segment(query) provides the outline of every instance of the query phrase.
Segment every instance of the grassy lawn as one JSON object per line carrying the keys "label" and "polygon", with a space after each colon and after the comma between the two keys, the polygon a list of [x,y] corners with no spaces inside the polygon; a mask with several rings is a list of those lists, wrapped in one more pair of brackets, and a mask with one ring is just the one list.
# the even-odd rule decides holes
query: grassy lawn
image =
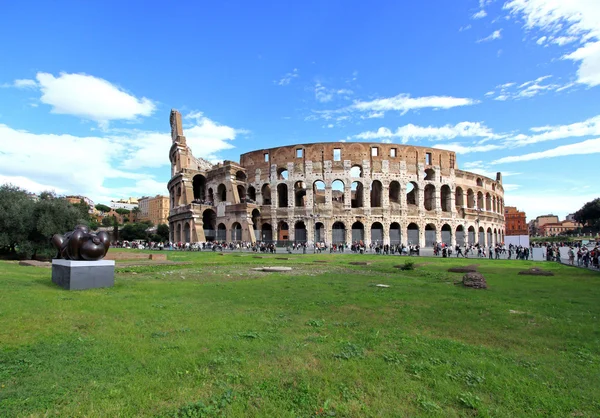
{"label": "grassy lawn", "polygon": [[[411,259],[421,265],[411,272],[393,268],[408,258],[352,255],[292,255],[290,260],[258,259],[249,254],[169,253],[169,260],[192,262],[185,265],[118,267],[114,288],[68,292],[51,284],[51,270],[0,261],[0,416],[253,416],[260,417],[515,416],[600,417],[600,274],[548,263],[463,259]],[[445,272],[449,267],[475,263],[486,277],[489,290],[473,290],[452,284],[463,275]],[[516,275],[521,270],[535,265],[555,271],[554,277]],[[252,266],[281,265],[294,267],[291,273],[267,273],[251,271]],[[369,266],[351,266],[350,261],[373,261]],[[389,284],[389,288],[374,287],[378,283]]]}

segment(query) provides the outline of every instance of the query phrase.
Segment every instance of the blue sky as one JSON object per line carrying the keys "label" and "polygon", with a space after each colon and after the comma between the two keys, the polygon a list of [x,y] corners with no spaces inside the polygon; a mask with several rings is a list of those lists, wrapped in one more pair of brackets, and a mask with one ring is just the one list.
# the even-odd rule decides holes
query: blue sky
{"label": "blue sky", "polygon": [[503,171],[507,203],[527,212],[528,219],[551,211],[563,217],[600,194],[596,175],[600,145],[600,1],[500,0],[432,1],[417,2],[308,1],[304,2],[179,2],[171,4],[136,1],[70,2],[9,2],[2,5],[0,29],[0,179],[34,191],[53,189],[62,194],[83,194],[103,204],[114,198],[164,193],[169,176],[169,110],[174,107],[183,113],[185,134],[195,155],[215,161],[225,159],[238,160],[241,152],[289,144],[340,140],[405,143],[456,150],[459,168],[492,176]]}

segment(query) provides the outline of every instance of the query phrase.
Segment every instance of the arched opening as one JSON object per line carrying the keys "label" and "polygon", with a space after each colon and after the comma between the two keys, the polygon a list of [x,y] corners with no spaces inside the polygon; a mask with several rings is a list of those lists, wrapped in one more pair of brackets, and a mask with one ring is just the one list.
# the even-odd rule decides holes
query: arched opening
{"label": "arched opening", "polygon": [[248,198],[251,204],[252,203],[256,203],[256,190],[253,186],[249,186],[248,191]]}
{"label": "arched opening", "polygon": [[223,223],[219,223],[217,228],[217,232],[216,237],[217,241],[226,241],[226,227]]}
{"label": "arched opening", "polygon": [[289,239],[289,227],[286,221],[280,221],[278,224],[278,241],[288,241]]}
{"label": "arched opening", "polygon": [[462,188],[461,187],[457,187],[455,193],[455,206],[457,210],[463,207],[464,207],[464,193]]}
{"label": "arched opening", "polygon": [[193,177],[193,189],[194,201],[198,203],[203,203],[206,199],[206,178],[202,175],[198,174]]}
{"label": "arched opening", "polygon": [[441,210],[444,212],[451,212],[451,190],[449,186],[444,184],[441,188]]}
{"label": "arched opening", "polygon": [[214,241],[216,237],[216,221],[217,217],[215,211],[211,209],[206,209],[203,213],[202,217],[204,234],[207,241]]}
{"label": "arched opening", "polygon": [[401,243],[401,231],[400,224],[396,222],[395,222],[390,225],[390,244],[395,245],[397,245]]}
{"label": "arched opening", "polygon": [[182,191],[181,186],[178,186],[176,192],[176,205],[178,206],[182,204],[181,197],[182,199]]}
{"label": "arched opening", "polygon": [[253,229],[254,235],[256,240],[260,241],[261,239],[260,233],[258,227],[260,221],[261,215],[259,210],[258,209],[254,209],[251,214],[251,218],[253,225]]}
{"label": "arched opening", "polygon": [[181,240],[181,225],[177,225],[177,223],[174,228],[175,241],[178,242],[182,241]]}
{"label": "arched opening", "polygon": [[497,213],[497,205],[496,198],[494,195],[492,198],[492,211],[495,213]]}
{"label": "arched opening", "polygon": [[340,180],[335,180],[332,184],[332,203],[335,208],[342,208],[344,205],[344,192],[345,184]]}
{"label": "arched opening", "polygon": [[425,246],[428,247],[433,247],[433,245],[436,241],[436,228],[434,224],[427,224],[425,228]]}
{"label": "arched opening", "polygon": [[383,188],[381,182],[377,180],[374,180],[371,184],[370,194],[371,206],[372,207],[382,207],[382,192]]}
{"label": "arched opening", "polygon": [[431,185],[432,184],[428,184],[425,186],[424,193],[424,204],[425,210],[432,211],[430,210],[435,210],[436,206],[435,198],[436,192],[435,186]]}
{"label": "arched opening", "polygon": [[236,172],[236,180],[242,182],[246,182],[247,178],[246,174],[242,171],[240,170]]}
{"label": "arched opening", "polygon": [[288,189],[287,184],[283,183],[279,183],[277,186],[278,203],[278,207],[283,208],[288,207]]}
{"label": "arched opening", "polygon": [[487,211],[491,211],[492,207],[491,202],[491,195],[488,193],[486,193],[486,205],[485,210]]}
{"label": "arched opening", "polygon": [[242,229],[240,223],[236,222],[235,221],[232,225],[231,232],[231,240],[234,241],[241,241],[242,239]]}
{"label": "arched opening", "polygon": [[478,187],[483,187],[483,182],[481,178],[477,178],[476,183]]}
{"label": "arched opening", "polygon": [[322,180],[318,180],[313,183],[313,199],[314,205],[321,205],[325,204],[326,200],[325,195],[325,184]]}
{"label": "arched opening", "polygon": [[484,196],[482,192],[478,192],[477,197],[477,207],[479,210],[483,210],[484,208]]}
{"label": "arched opening", "polygon": [[305,223],[302,221],[297,221],[294,226],[294,238],[295,242],[299,243],[303,243],[307,241],[307,232]]}
{"label": "arched opening", "polygon": [[284,180],[282,181],[288,180],[288,170],[284,168],[279,168],[277,171],[277,179],[280,180]]}
{"label": "arched opening", "polygon": [[355,242],[359,242],[364,241],[364,225],[360,222],[358,221],[353,223],[352,228],[352,241]]}
{"label": "arched opening", "polygon": [[217,194],[219,198],[220,202],[226,202],[227,200],[227,194],[226,187],[224,184],[220,184],[217,189]]}
{"label": "arched opening", "polygon": [[332,244],[336,244],[345,243],[345,233],[346,235],[345,227],[344,223],[338,221],[333,224],[332,229]]}
{"label": "arched opening", "polygon": [[466,245],[465,244],[465,231],[463,226],[462,225],[458,225],[456,229],[456,244],[462,246]]}
{"label": "arched opening", "polygon": [[241,185],[237,185],[238,196],[240,200],[242,203],[246,201],[246,191],[245,187]]}
{"label": "arched opening", "polygon": [[383,242],[383,226],[380,222],[376,222],[372,224],[371,229],[371,242],[373,243],[377,243],[382,244]]}
{"label": "arched opening", "polygon": [[214,205],[214,193],[212,188],[209,188],[208,191],[208,201],[207,203],[211,205]]}
{"label": "arched opening", "polygon": [[272,200],[271,193],[271,189],[269,184],[264,184],[261,190],[263,205],[271,205]]}
{"label": "arched opening", "polygon": [[472,189],[468,189],[467,194],[467,206],[470,210],[471,209],[475,208],[475,195],[473,190]]}
{"label": "arched opening", "polygon": [[481,245],[485,245],[485,231],[483,227],[480,227],[479,230],[479,235],[478,239],[479,239],[478,243]]}
{"label": "arched opening", "polygon": [[444,224],[441,229],[441,241],[447,245],[451,245],[452,235],[452,230],[449,224]]}
{"label": "arched opening", "polygon": [[351,184],[351,208],[359,208],[364,206],[364,190],[363,186],[361,182],[356,181]]}
{"label": "arched opening", "polygon": [[499,244],[498,237],[497,229],[495,229],[493,230],[494,238],[494,244],[497,245]]}
{"label": "arched opening", "polygon": [[411,182],[407,184],[406,195],[407,206],[417,206],[417,202],[419,201],[418,190],[418,186],[415,182]]}
{"label": "arched opening", "polygon": [[175,192],[172,188],[170,191],[170,207],[172,208],[176,207],[175,202]]}
{"label": "arched opening", "polygon": [[496,184],[494,183],[492,183],[492,190],[495,191],[496,189]]}
{"label": "arched opening", "polygon": [[389,186],[389,202],[391,203],[400,204],[400,183],[397,181],[392,181]]}
{"label": "arched opening", "polygon": [[473,245],[476,244],[476,232],[474,227],[472,226],[471,225],[468,229],[468,243],[469,245]]}
{"label": "arched opening", "polygon": [[321,222],[317,222],[315,225],[315,242],[324,242],[325,236],[325,229],[324,224]]}
{"label": "arched opening", "polygon": [[271,224],[267,223],[263,223],[261,229],[261,238],[263,242],[271,242],[273,241],[272,228]]}
{"label": "arched opening", "polygon": [[410,223],[407,228],[407,233],[408,245],[419,245],[419,229],[418,225],[414,223]]}
{"label": "arched opening", "polygon": [[191,232],[190,223],[188,222],[186,222],[184,228],[184,242],[189,243],[191,242]]}
{"label": "arched opening", "polygon": [[294,186],[295,206],[298,207],[305,207],[306,205],[306,183],[302,181],[297,181]]}
{"label": "arched opening", "polygon": [[429,168],[425,170],[425,176],[424,180],[429,181],[435,181],[435,170],[430,168]]}
{"label": "arched opening", "polygon": [[486,240],[487,246],[494,245],[494,242],[492,240],[493,235],[492,230],[493,229],[489,228],[487,230],[487,242]]}
{"label": "arched opening", "polygon": [[353,178],[359,178],[363,177],[363,174],[362,167],[358,165],[354,165],[350,170],[350,176]]}

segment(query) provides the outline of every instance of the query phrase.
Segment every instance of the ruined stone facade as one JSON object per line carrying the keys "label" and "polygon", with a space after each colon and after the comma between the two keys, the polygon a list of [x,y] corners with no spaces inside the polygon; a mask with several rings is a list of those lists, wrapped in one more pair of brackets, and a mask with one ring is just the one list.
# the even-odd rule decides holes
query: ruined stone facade
{"label": "ruined stone facade", "polygon": [[500,173],[493,179],[457,169],[455,152],[437,149],[394,144],[370,143],[320,143],[293,145],[254,151],[241,155],[240,162],[225,161],[214,166],[193,156],[183,135],[181,116],[177,111],[171,111],[172,145],[169,156],[172,167],[172,176],[168,184],[171,207],[169,221],[172,242],[233,241],[254,241],[349,243],[357,241],[432,246],[434,242],[444,242],[450,245],[469,243],[493,244],[503,242],[505,226],[504,215],[504,192]]}

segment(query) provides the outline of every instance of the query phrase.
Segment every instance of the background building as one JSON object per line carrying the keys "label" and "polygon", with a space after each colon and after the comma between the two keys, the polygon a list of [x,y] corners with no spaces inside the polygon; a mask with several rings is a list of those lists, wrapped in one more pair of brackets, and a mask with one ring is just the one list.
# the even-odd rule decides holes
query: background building
{"label": "background building", "polygon": [[72,195],[68,196],[65,196],[65,198],[69,203],[74,204],[79,204],[83,200],[85,204],[87,204],[89,208],[87,212],[91,214],[95,213],[94,204],[94,202],[90,199],[84,196],[76,195]]}
{"label": "background building", "polygon": [[164,224],[168,224],[168,220],[170,208],[169,199],[167,196],[158,195],[154,197],[149,199],[149,204],[148,219],[155,225]]}
{"label": "background building", "polygon": [[149,215],[149,202],[151,198],[152,197],[145,196],[143,197],[138,199],[138,207],[140,211],[138,215],[138,219],[140,220],[144,220],[148,219]]}
{"label": "background building", "polygon": [[240,162],[226,161],[216,165],[194,157],[186,143],[180,113],[173,110],[170,117],[172,144],[169,155],[173,175],[167,185],[170,195],[170,210],[169,221],[171,240],[176,242],[233,241],[323,242],[333,244],[356,242],[432,246],[434,242],[444,242],[451,245],[468,243],[490,245],[505,241],[504,195],[501,172],[493,179],[458,169],[455,152],[437,149],[394,144],[372,143],[323,143],[301,144],[254,151],[241,155]]}
{"label": "background building", "polygon": [[562,235],[569,232],[576,230],[582,227],[580,223],[570,220],[566,220],[561,222],[545,223],[539,227],[538,232],[540,236],[551,236]]}
{"label": "background building", "polygon": [[114,201],[111,201],[110,205],[109,206],[113,209],[123,209],[132,210],[136,207],[138,206],[138,201],[136,198],[130,197],[127,199],[122,199]]}
{"label": "background building", "polygon": [[526,220],[526,216],[525,212],[518,211],[516,207],[506,206],[504,212],[506,227],[506,235],[509,236],[528,235],[529,229]]}
{"label": "background building", "polygon": [[544,225],[550,223],[559,223],[559,218],[555,215],[549,214],[547,215],[538,216],[535,220],[533,220],[529,223],[530,235],[535,236],[540,235],[540,228]]}

